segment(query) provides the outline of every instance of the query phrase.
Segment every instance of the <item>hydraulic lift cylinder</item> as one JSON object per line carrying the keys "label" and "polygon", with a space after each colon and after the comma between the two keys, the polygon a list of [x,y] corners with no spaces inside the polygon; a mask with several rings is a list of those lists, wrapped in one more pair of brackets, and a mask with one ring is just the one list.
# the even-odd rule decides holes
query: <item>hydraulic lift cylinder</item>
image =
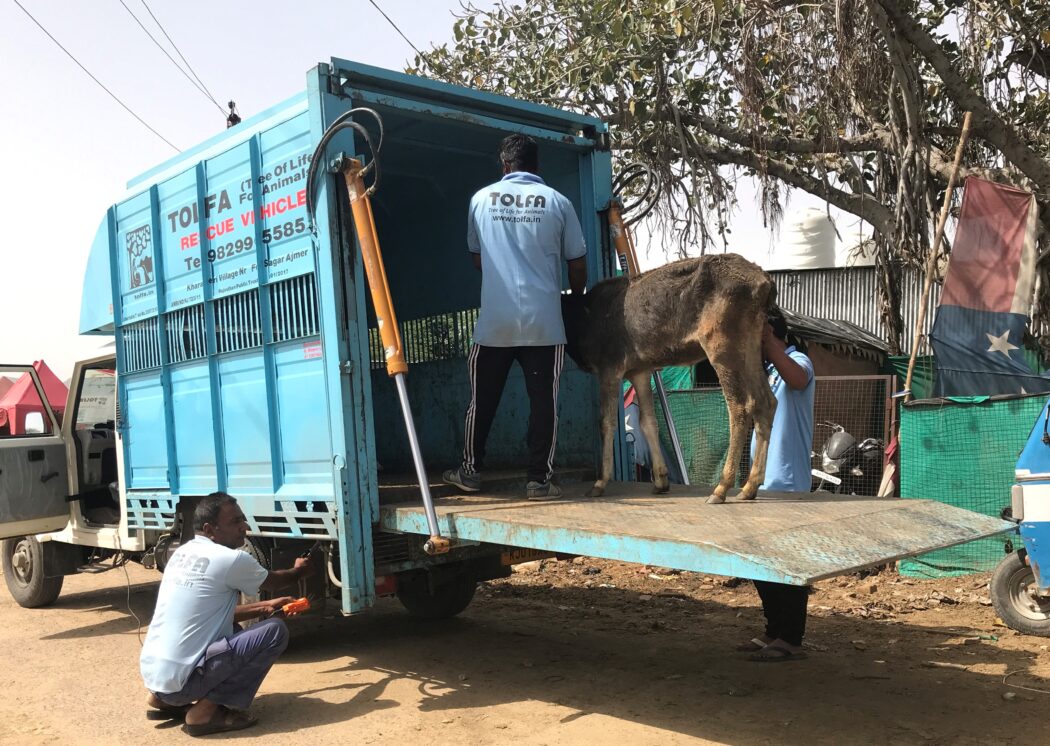
{"label": "hydraulic lift cylinder", "polygon": [[449,551],[451,542],[445,537],[441,536],[408,396],[405,380],[408,371],[398,325],[391,298],[368,192],[362,177],[362,162],[356,159],[346,159],[342,171],[348,191],[355,227],[379,329],[388,374],[395,379],[414,464],[423,500],[430,536],[423,549],[429,554],[441,554]]}

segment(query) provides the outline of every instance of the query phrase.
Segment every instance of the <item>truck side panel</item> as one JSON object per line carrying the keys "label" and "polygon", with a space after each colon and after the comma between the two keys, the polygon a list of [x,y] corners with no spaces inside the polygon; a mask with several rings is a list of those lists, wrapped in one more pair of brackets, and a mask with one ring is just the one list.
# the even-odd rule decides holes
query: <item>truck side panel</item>
{"label": "truck side panel", "polygon": [[125,428],[123,439],[125,450],[125,479],[127,484],[136,488],[166,489],[168,485],[168,472],[163,392],[158,371],[153,370],[128,376],[123,382],[124,395],[123,420],[134,424]]}
{"label": "truck side panel", "polygon": [[226,356],[218,364],[221,385],[220,396],[223,415],[227,479],[227,489],[240,499],[249,495],[267,495],[273,493],[274,485],[272,470],[269,431],[270,424],[267,405],[265,366],[262,352],[258,347],[247,351]]}
{"label": "truck side panel", "polygon": [[178,458],[177,465],[180,489],[187,494],[204,495],[217,489],[215,453],[214,445],[210,437],[201,437],[201,433],[212,433],[213,427],[209,374],[209,367],[206,361],[196,360],[171,366],[171,399],[179,403],[174,413],[175,448]]}
{"label": "truck side panel", "polygon": [[327,406],[323,376],[324,372],[307,343],[291,342],[280,346],[275,350],[278,398],[282,403],[284,410],[296,413],[295,417],[286,417],[279,434],[283,461],[283,474],[282,496],[295,497],[307,497],[316,492],[316,485],[324,484],[328,492],[335,492],[331,460],[323,457],[331,451],[325,414]]}
{"label": "truck side panel", "polygon": [[[188,158],[157,174],[155,183],[116,205],[111,213],[109,250],[114,299],[126,489],[129,508],[142,508],[159,499],[172,506],[181,495],[198,496],[221,488],[237,496],[255,531],[278,536],[334,536],[335,486],[332,459],[336,453],[327,415],[330,395],[321,331],[323,310],[316,279],[317,246],[307,224],[305,178],[314,141],[304,100],[287,107],[286,117],[272,111],[264,125],[231,134],[226,145],[217,141],[200,161]],[[147,519],[144,510],[130,509],[129,524],[134,529]]]}

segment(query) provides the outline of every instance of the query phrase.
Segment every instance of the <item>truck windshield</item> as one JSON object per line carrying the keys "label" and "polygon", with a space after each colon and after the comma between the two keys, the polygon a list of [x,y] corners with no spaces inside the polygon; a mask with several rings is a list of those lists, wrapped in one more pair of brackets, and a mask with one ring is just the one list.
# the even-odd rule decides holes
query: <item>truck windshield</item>
{"label": "truck windshield", "polygon": [[81,390],[75,425],[76,430],[87,429],[102,426],[112,426],[115,416],[115,408],[116,392],[114,371],[105,369],[89,369],[84,372],[84,378]]}

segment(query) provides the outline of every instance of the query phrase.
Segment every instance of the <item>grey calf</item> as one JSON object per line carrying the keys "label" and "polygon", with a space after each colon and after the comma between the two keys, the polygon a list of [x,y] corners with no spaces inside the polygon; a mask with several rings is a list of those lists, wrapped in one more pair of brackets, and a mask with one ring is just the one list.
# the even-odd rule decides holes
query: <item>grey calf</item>
{"label": "grey calf", "polygon": [[[751,422],[756,426],[756,453],[741,499],[753,499],[764,478],[769,439],[776,403],[765,378],[760,343],[767,313],[775,304],[776,289],[771,278],[760,267],[733,253],[680,260],[631,278],[620,277],[602,281],[584,295],[563,296],[562,302],[567,338],[566,351],[579,366],[599,377],[603,451],[602,470],[590,494],[599,497],[612,477],[613,442],[622,380],[629,379],[638,393],[641,427],[648,442],[659,443],[650,378],[654,370],[665,366],[694,364],[706,359],[712,363],[723,389],[730,419],[730,442],[721,478],[708,502],[724,502],[727,490],[732,486]],[[666,492],[669,488],[666,464],[658,448],[653,449],[654,492]]]}

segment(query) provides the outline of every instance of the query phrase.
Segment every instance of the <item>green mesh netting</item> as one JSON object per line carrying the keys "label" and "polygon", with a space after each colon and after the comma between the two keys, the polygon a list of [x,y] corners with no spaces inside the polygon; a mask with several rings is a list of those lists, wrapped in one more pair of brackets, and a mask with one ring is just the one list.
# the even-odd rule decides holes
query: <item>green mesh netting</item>
{"label": "green mesh netting", "polygon": [[[997,516],[1009,502],[1016,461],[1046,400],[1045,394],[1001,400],[986,400],[982,402],[917,401],[901,408],[900,440],[901,444],[901,496],[907,498],[929,498],[990,516]],[[902,561],[901,574],[916,577],[944,577],[992,570],[1003,556],[1006,536],[983,539]]]}
{"label": "green mesh netting", "polygon": [[[691,366],[674,366],[661,369],[660,374],[666,391],[671,391],[694,388],[694,368]],[[625,393],[632,384],[626,379],[623,383],[623,390]],[[655,395],[655,375],[650,380]]]}
{"label": "green mesh netting", "polygon": [[694,370],[692,366],[673,366],[661,370],[661,376],[666,390],[671,391],[690,389],[694,387]]}
{"label": "green mesh netting", "polygon": [[[724,462],[729,439],[728,413],[721,389],[703,390],[686,390],[668,391],[668,402],[682,449],[690,481],[694,485],[711,485],[718,482]],[[673,449],[662,408],[656,401],[656,415],[660,428],[661,444],[669,459],[673,459]]]}
{"label": "green mesh netting", "polygon": [[[913,374],[911,388],[913,394],[912,398],[916,400],[925,399],[933,396],[935,373],[935,365],[933,356],[917,356]],[[887,374],[895,374],[897,378],[897,386],[902,390],[907,379],[907,370],[909,363],[909,355],[902,355],[898,356],[887,356],[885,365]]]}

